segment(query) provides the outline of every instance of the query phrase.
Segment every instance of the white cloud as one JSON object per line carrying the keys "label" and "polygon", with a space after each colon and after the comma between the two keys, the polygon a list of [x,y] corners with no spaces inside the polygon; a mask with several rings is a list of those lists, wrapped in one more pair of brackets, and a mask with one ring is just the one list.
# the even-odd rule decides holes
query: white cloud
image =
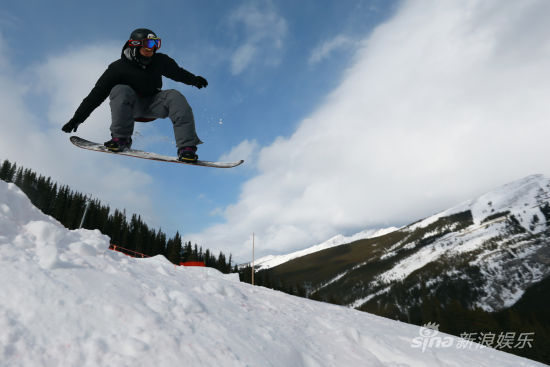
{"label": "white cloud", "polygon": [[255,231],[258,256],[295,250],[323,241],[335,234],[391,224],[403,224],[426,216],[511,180],[534,173],[549,174],[550,103],[550,23],[546,21],[550,3],[543,1],[520,2],[498,1],[441,2],[434,1],[405,1],[396,14],[361,43],[352,66],[347,70],[341,83],[290,137],[279,139],[259,151],[258,174],[243,185],[239,200],[224,210],[225,222],[188,236],[209,248],[220,246],[240,260],[249,259],[251,234]]}
{"label": "white cloud", "polygon": [[[110,156],[77,149],[68,140],[69,135],[61,131],[61,126],[69,120],[82,100],[90,91],[101,74],[110,62],[119,57],[121,48],[114,46],[109,47],[102,43],[101,47],[89,46],[37,60],[35,64],[24,70],[18,69],[11,60],[0,54],[0,104],[0,110],[5,111],[1,120],[2,130],[0,137],[0,160],[6,159],[49,176],[61,184],[67,184],[77,191],[90,194],[115,208],[126,208],[129,213],[135,212],[139,213],[150,222],[154,222],[153,206],[149,199],[148,191],[152,182],[151,177],[123,158],[115,159]],[[78,134],[96,140],[109,138],[110,115],[106,101],[78,130]],[[0,42],[5,43],[0,34]],[[42,113],[41,108],[47,108]]]}
{"label": "white cloud", "polygon": [[356,48],[358,45],[358,41],[344,35],[337,35],[337,36],[325,41],[314,49],[311,53],[309,60],[309,64],[315,64],[331,56],[331,54],[343,49],[347,49]]}
{"label": "white cloud", "polygon": [[[73,115],[77,108],[90,91],[110,63],[118,58],[120,54],[120,46],[115,44],[103,45],[94,45],[72,50],[64,54],[51,56],[37,67],[33,69],[37,90],[46,96],[49,102],[47,116],[52,127],[59,127],[60,123],[68,121]],[[111,118],[107,99],[79,128],[78,133],[85,132],[86,136],[92,139],[103,139],[110,136],[108,130]]]}
{"label": "white cloud", "polygon": [[252,44],[248,43],[238,47],[236,51],[233,54],[231,62],[232,66],[232,73],[235,75],[239,74],[252,62],[254,57],[257,53],[257,47]]}
{"label": "white cloud", "polygon": [[231,57],[231,70],[234,76],[239,74],[252,65],[256,63],[266,66],[275,66],[279,65],[284,47],[284,42],[287,32],[287,25],[285,19],[278,14],[271,3],[266,1],[245,3],[236,9],[229,17],[229,22],[231,31],[239,35],[239,41],[234,50]]}
{"label": "white cloud", "polygon": [[246,139],[236,146],[232,148],[229,152],[222,155],[219,159],[219,161],[226,162],[230,162],[237,161],[243,159],[245,162],[245,166],[254,167],[259,149],[259,145],[256,140],[250,141]]}

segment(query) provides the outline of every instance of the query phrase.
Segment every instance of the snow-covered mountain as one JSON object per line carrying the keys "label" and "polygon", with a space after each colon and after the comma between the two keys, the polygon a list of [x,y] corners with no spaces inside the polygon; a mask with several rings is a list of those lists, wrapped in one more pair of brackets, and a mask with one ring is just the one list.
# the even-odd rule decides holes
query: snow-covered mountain
{"label": "snow-covered mountain", "polygon": [[233,276],[224,275],[212,269],[176,267],[162,257],[136,259],[108,250],[109,239],[97,231],[81,230],[70,231],[37,210],[15,185],[0,182],[0,366],[320,366],[536,366],[542,364],[491,349],[465,344],[459,339],[432,330],[428,333],[417,327],[346,308],[312,301],[241,283]]}
{"label": "snow-covered mountain", "polygon": [[[533,175],[511,183],[407,227],[403,231],[409,233],[409,237],[387,249],[383,259],[395,258],[399,260],[391,268],[377,275],[376,283],[383,286],[402,280],[433,262],[450,263],[444,274],[438,274],[439,279],[446,275],[451,277],[465,265],[479,269],[479,277],[476,282],[481,294],[473,304],[490,312],[513,305],[522,296],[526,289],[550,275],[550,263],[541,260],[550,255],[550,240],[547,223],[550,219],[550,178],[540,175]],[[397,254],[413,248],[418,250],[401,259]],[[452,218],[457,216],[470,217],[465,221],[445,221],[444,218]],[[414,233],[422,235],[410,241]],[[431,244],[423,245],[422,240]],[[359,299],[356,304],[362,303]]]}
{"label": "snow-covered mountain", "polygon": [[310,293],[322,298],[336,297],[343,303],[355,308],[366,310],[401,299],[400,309],[405,310],[418,304],[419,298],[410,296],[415,292],[436,293],[450,287],[464,289],[460,302],[466,302],[471,308],[478,307],[488,311],[496,311],[510,306],[520,299],[527,288],[550,276],[550,195],[550,178],[542,175],[533,175],[516,181],[430,217],[382,236],[342,245],[287,262],[270,270],[272,276],[289,284],[301,284],[306,286]]}
{"label": "snow-covered mountain", "polygon": [[[283,255],[269,255],[255,260],[254,266],[257,271],[271,268],[277,266],[294,259],[327,249],[360,240],[381,236],[394,231],[397,230],[397,227],[388,227],[390,228],[378,229],[371,229],[362,231],[350,236],[345,236],[341,234],[335,236],[324,242],[302,250]],[[243,265],[246,266],[251,266],[251,263]]]}

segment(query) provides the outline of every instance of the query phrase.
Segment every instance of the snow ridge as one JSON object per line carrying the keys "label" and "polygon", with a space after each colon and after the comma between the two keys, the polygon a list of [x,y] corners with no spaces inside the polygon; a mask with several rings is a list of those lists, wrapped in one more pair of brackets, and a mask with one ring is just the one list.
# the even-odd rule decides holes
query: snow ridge
{"label": "snow ridge", "polygon": [[345,236],[341,234],[337,235],[322,243],[308,248],[284,255],[269,255],[256,260],[255,265],[255,270],[263,270],[275,267],[291,260],[330,248],[354,242],[359,240],[377,237],[390,233],[398,229],[395,227],[387,227],[389,228],[377,229],[370,229],[362,231],[350,236]]}
{"label": "snow ridge", "polygon": [[550,178],[540,174],[535,174],[506,184],[475,199],[467,201],[447,210],[425,219],[412,226],[408,227],[409,230],[425,227],[443,217],[470,210],[475,224],[480,225],[485,218],[494,213],[509,211],[520,216],[520,218],[530,218],[535,214],[542,214],[539,208],[550,200]]}

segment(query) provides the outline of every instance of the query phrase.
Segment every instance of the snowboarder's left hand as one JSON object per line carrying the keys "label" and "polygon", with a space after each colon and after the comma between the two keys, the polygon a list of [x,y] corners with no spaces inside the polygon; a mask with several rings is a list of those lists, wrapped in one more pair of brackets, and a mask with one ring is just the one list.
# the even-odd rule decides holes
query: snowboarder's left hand
{"label": "snowboarder's left hand", "polygon": [[200,89],[207,86],[208,84],[207,80],[201,76],[196,76],[194,81],[192,85]]}
{"label": "snowboarder's left hand", "polygon": [[76,121],[73,119],[72,119],[62,127],[62,130],[67,133],[74,132],[72,131],[76,132],[78,127],[80,124],[80,122]]}

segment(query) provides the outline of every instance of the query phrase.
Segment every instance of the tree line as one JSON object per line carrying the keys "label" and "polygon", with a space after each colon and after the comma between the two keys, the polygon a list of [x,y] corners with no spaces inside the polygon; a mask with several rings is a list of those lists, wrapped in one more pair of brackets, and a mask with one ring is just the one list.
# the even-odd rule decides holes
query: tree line
{"label": "tree line", "polygon": [[[202,247],[192,246],[190,241],[184,244],[178,231],[171,239],[160,229],[156,230],[147,225],[138,214],[133,214],[128,221],[126,211],[117,209],[113,210],[96,198],[89,198],[85,195],[71,189],[66,185],[59,185],[50,178],[40,175],[29,169],[18,166],[5,159],[0,167],[0,180],[13,183],[17,186],[26,194],[33,204],[45,214],[51,216],[60,222],[65,227],[72,230],[81,227],[87,229],[97,229],[111,238],[111,244],[149,256],[163,255],[170,261],[175,264],[188,261],[203,261],[206,266],[215,268],[225,273],[230,273],[232,257],[227,258],[221,251],[216,257],[210,250],[203,251]],[[81,222],[87,206],[86,217]]]}

